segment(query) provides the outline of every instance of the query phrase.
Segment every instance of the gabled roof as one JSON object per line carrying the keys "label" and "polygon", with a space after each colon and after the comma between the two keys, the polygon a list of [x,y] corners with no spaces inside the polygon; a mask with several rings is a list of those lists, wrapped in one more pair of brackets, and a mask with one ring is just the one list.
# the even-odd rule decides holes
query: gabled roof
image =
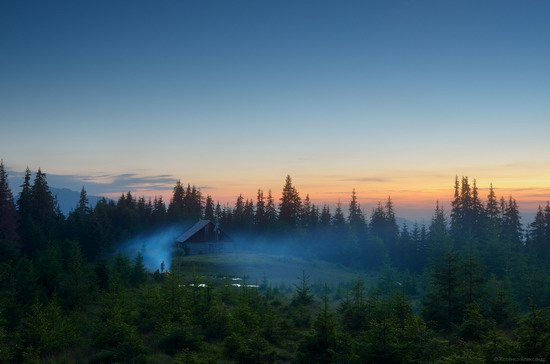
{"label": "gabled roof", "polygon": [[193,226],[180,236],[176,239],[176,242],[180,242],[179,243],[187,241],[189,239],[198,232],[209,224],[214,224],[209,220],[199,220],[198,222],[193,225]]}

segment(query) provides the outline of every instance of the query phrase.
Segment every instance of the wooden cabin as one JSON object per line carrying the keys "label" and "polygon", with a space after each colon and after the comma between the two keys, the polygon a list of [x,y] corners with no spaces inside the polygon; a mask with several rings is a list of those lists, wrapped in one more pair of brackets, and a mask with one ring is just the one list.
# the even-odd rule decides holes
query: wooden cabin
{"label": "wooden cabin", "polygon": [[208,254],[225,252],[231,249],[233,240],[216,224],[209,220],[200,220],[176,239],[176,248],[186,255],[197,254]]}

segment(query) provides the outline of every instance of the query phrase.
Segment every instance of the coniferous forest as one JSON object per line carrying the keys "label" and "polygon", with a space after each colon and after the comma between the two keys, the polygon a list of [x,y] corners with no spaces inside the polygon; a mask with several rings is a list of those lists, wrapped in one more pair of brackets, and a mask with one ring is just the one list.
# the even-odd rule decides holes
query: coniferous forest
{"label": "coniferous forest", "polygon": [[[84,187],[79,202],[67,217],[62,214],[49,188],[45,172],[27,170],[15,196],[9,185],[4,163],[0,164],[0,363],[438,363],[543,362],[550,358],[550,203],[539,207],[533,222],[523,226],[518,204],[512,196],[497,196],[491,185],[487,195],[482,195],[475,180],[458,176],[449,191],[450,211],[434,200],[434,213],[429,224],[398,225],[396,217],[399,202],[388,197],[371,211],[363,211],[354,190],[347,204],[317,206],[295,188],[289,175],[284,182],[280,200],[260,189],[253,200],[239,195],[234,204],[221,205],[210,195],[204,196],[197,187],[176,182],[170,201],[135,196],[129,191],[115,201],[105,198],[90,207]],[[291,286],[272,284],[268,273],[258,286],[235,286],[205,281],[200,275],[183,273],[174,263],[171,272],[146,270],[143,255],[129,256],[121,253],[117,247],[132,237],[172,226],[188,226],[200,219],[214,220],[230,234],[252,245],[286,244],[293,247],[294,255],[313,261],[327,261],[357,271],[359,278],[339,284],[314,284],[306,268]],[[360,272],[378,277],[373,284],[363,281]]]}

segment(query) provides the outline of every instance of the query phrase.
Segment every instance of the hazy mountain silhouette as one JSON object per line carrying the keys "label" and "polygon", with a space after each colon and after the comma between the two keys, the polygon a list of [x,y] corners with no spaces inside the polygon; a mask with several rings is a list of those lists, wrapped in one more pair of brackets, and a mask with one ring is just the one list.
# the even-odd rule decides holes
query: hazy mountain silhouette
{"label": "hazy mountain silhouette", "polygon": [[[80,192],[74,191],[67,188],[60,188],[50,187],[50,190],[55,199],[56,196],[61,210],[64,215],[67,216],[71,210],[75,209],[79,201],[80,196]],[[96,196],[92,196],[88,195],[89,205],[92,209],[95,205],[102,197]]]}

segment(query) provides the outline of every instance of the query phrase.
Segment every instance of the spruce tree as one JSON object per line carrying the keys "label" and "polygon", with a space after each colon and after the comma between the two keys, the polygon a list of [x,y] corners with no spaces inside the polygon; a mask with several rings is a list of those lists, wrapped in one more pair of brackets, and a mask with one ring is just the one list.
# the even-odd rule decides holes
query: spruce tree
{"label": "spruce tree", "polygon": [[370,226],[369,226],[371,234],[380,238],[383,240],[386,223],[386,214],[382,206],[380,201],[377,207],[373,209],[370,220]]}
{"label": "spruce tree", "polygon": [[332,220],[332,216],[328,205],[324,204],[320,216],[319,221],[319,225],[323,228],[329,228]]}
{"label": "spruce tree", "polygon": [[462,201],[460,195],[460,185],[459,180],[457,175],[455,176],[454,191],[454,198],[451,204],[451,212],[450,216],[451,220],[451,234],[453,237],[461,235],[462,230],[461,222],[462,220],[463,214]]}
{"label": "spruce tree", "polygon": [[266,207],[264,199],[263,191],[258,188],[256,206],[254,220],[254,224],[258,232],[263,233],[265,232],[267,225]]}
{"label": "spruce tree", "polygon": [[239,230],[243,230],[245,226],[245,215],[244,217],[245,204],[244,197],[240,193],[236,201],[235,206],[233,210],[233,215],[232,213],[233,219],[234,227]]}
{"label": "spruce tree", "polygon": [[218,199],[215,209],[214,214],[216,223],[220,223],[222,220],[223,215],[221,206]]}
{"label": "spruce tree", "polygon": [[298,192],[294,186],[292,185],[292,181],[290,175],[287,175],[280,200],[279,209],[279,219],[282,223],[291,228],[295,228],[297,226],[300,215],[301,207],[302,203]]}
{"label": "spruce tree", "polygon": [[496,197],[492,183],[491,182],[489,193],[487,197],[487,200],[485,208],[485,214],[487,218],[488,227],[491,232],[497,232],[500,221],[500,213],[498,201]]}
{"label": "spruce tree", "polygon": [[365,226],[365,218],[361,209],[359,202],[357,201],[357,197],[355,187],[352,192],[352,195],[349,207],[349,211],[348,220],[351,228],[357,231],[363,229]]}
{"label": "spruce tree", "polygon": [[310,228],[312,209],[312,204],[310,199],[309,194],[307,194],[302,205],[302,208],[300,214],[299,223],[300,221],[300,226],[306,229]]}
{"label": "spruce tree", "polygon": [[519,209],[516,200],[510,196],[508,202],[504,205],[504,210],[502,228],[502,236],[517,252],[523,248],[523,231]]}
{"label": "spruce tree", "polygon": [[22,220],[29,216],[32,210],[32,195],[31,190],[32,186],[31,182],[31,171],[27,166],[25,173],[23,184],[20,186],[21,188],[17,202],[17,208]]}
{"label": "spruce tree", "polygon": [[243,214],[244,223],[244,227],[246,231],[251,232],[253,232],[252,231],[254,227],[254,204],[252,200],[247,199],[245,202]]}
{"label": "spruce tree", "polygon": [[84,185],[81,189],[80,195],[79,197],[79,201],[77,205],[76,211],[83,213],[88,213],[90,212],[89,203],[86,190],[85,191]]}
{"label": "spruce tree", "polygon": [[204,212],[204,217],[206,220],[215,221],[214,211],[215,207],[214,206],[214,202],[211,196],[207,194]]}
{"label": "spruce tree", "polygon": [[[189,195],[190,196],[186,196],[188,200],[186,203],[188,210],[188,218],[193,221],[197,221],[203,217],[204,202],[201,191],[193,185],[190,190]],[[188,190],[189,192],[189,185]]]}
{"label": "spruce tree", "polygon": [[332,225],[334,229],[338,231],[342,231],[344,230],[346,226],[346,222],[340,202],[338,202],[336,206],[336,209],[334,214],[332,217]]}
{"label": "spruce tree", "polygon": [[46,178],[46,174],[39,169],[36,174],[33,184],[30,190],[32,208],[29,214],[32,220],[31,234],[30,239],[26,243],[29,252],[33,251],[37,248],[45,246],[47,242],[55,238],[57,217],[56,212],[56,208],[53,197],[49,189]]}
{"label": "spruce tree", "polygon": [[546,232],[546,224],[543,207],[539,205],[535,218],[533,222],[529,224],[528,239],[526,245],[528,251],[532,254],[537,257],[547,257]]}
{"label": "spruce tree", "polygon": [[12,192],[8,183],[8,175],[4,166],[3,160],[0,160],[0,240],[7,240],[13,244],[18,240],[17,227],[17,220],[18,218]]}
{"label": "spruce tree", "polygon": [[459,323],[461,310],[460,293],[460,274],[457,259],[454,253],[450,252],[443,257],[443,261],[436,266],[432,274],[432,280],[430,292],[425,296],[424,303],[424,316],[427,321],[433,321],[441,328],[447,329],[451,328],[453,324]]}
{"label": "spruce tree", "polygon": [[185,218],[185,211],[186,207],[184,197],[185,199],[185,191],[179,179],[173,189],[173,194],[168,207],[168,215],[169,219],[173,222],[183,221]]}
{"label": "spruce tree", "polygon": [[272,196],[271,188],[268,192],[268,194],[266,204],[266,220],[267,226],[271,228],[275,225],[278,220],[278,216],[274,200]]}
{"label": "spruce tree", "polygon": [[166,206],[163,200],[162,196],[157,197],[155,196],[153,203],[153,207],[151,215],[152,225],[156,227],[157,226],[164,224],[166,220],[167,211],[166,210]]}
{"label": "spruce tree", "polygon": [[479,196],[479,192],[475,178],[473,182],[472,193],[472,225],[473,237],[476,242],[479,242],[484,230],[486,222],[485,208]]}
{"label": "spruce tree", "polygon": [[395,212],[393,207],[393,203],[389,195],[385,205],[385,213],[386,223],[385,221],[386,228],[386,232],[384,237],[387,239],[387,242],[395,241],[398,237],[399,229],[396,220]]}

